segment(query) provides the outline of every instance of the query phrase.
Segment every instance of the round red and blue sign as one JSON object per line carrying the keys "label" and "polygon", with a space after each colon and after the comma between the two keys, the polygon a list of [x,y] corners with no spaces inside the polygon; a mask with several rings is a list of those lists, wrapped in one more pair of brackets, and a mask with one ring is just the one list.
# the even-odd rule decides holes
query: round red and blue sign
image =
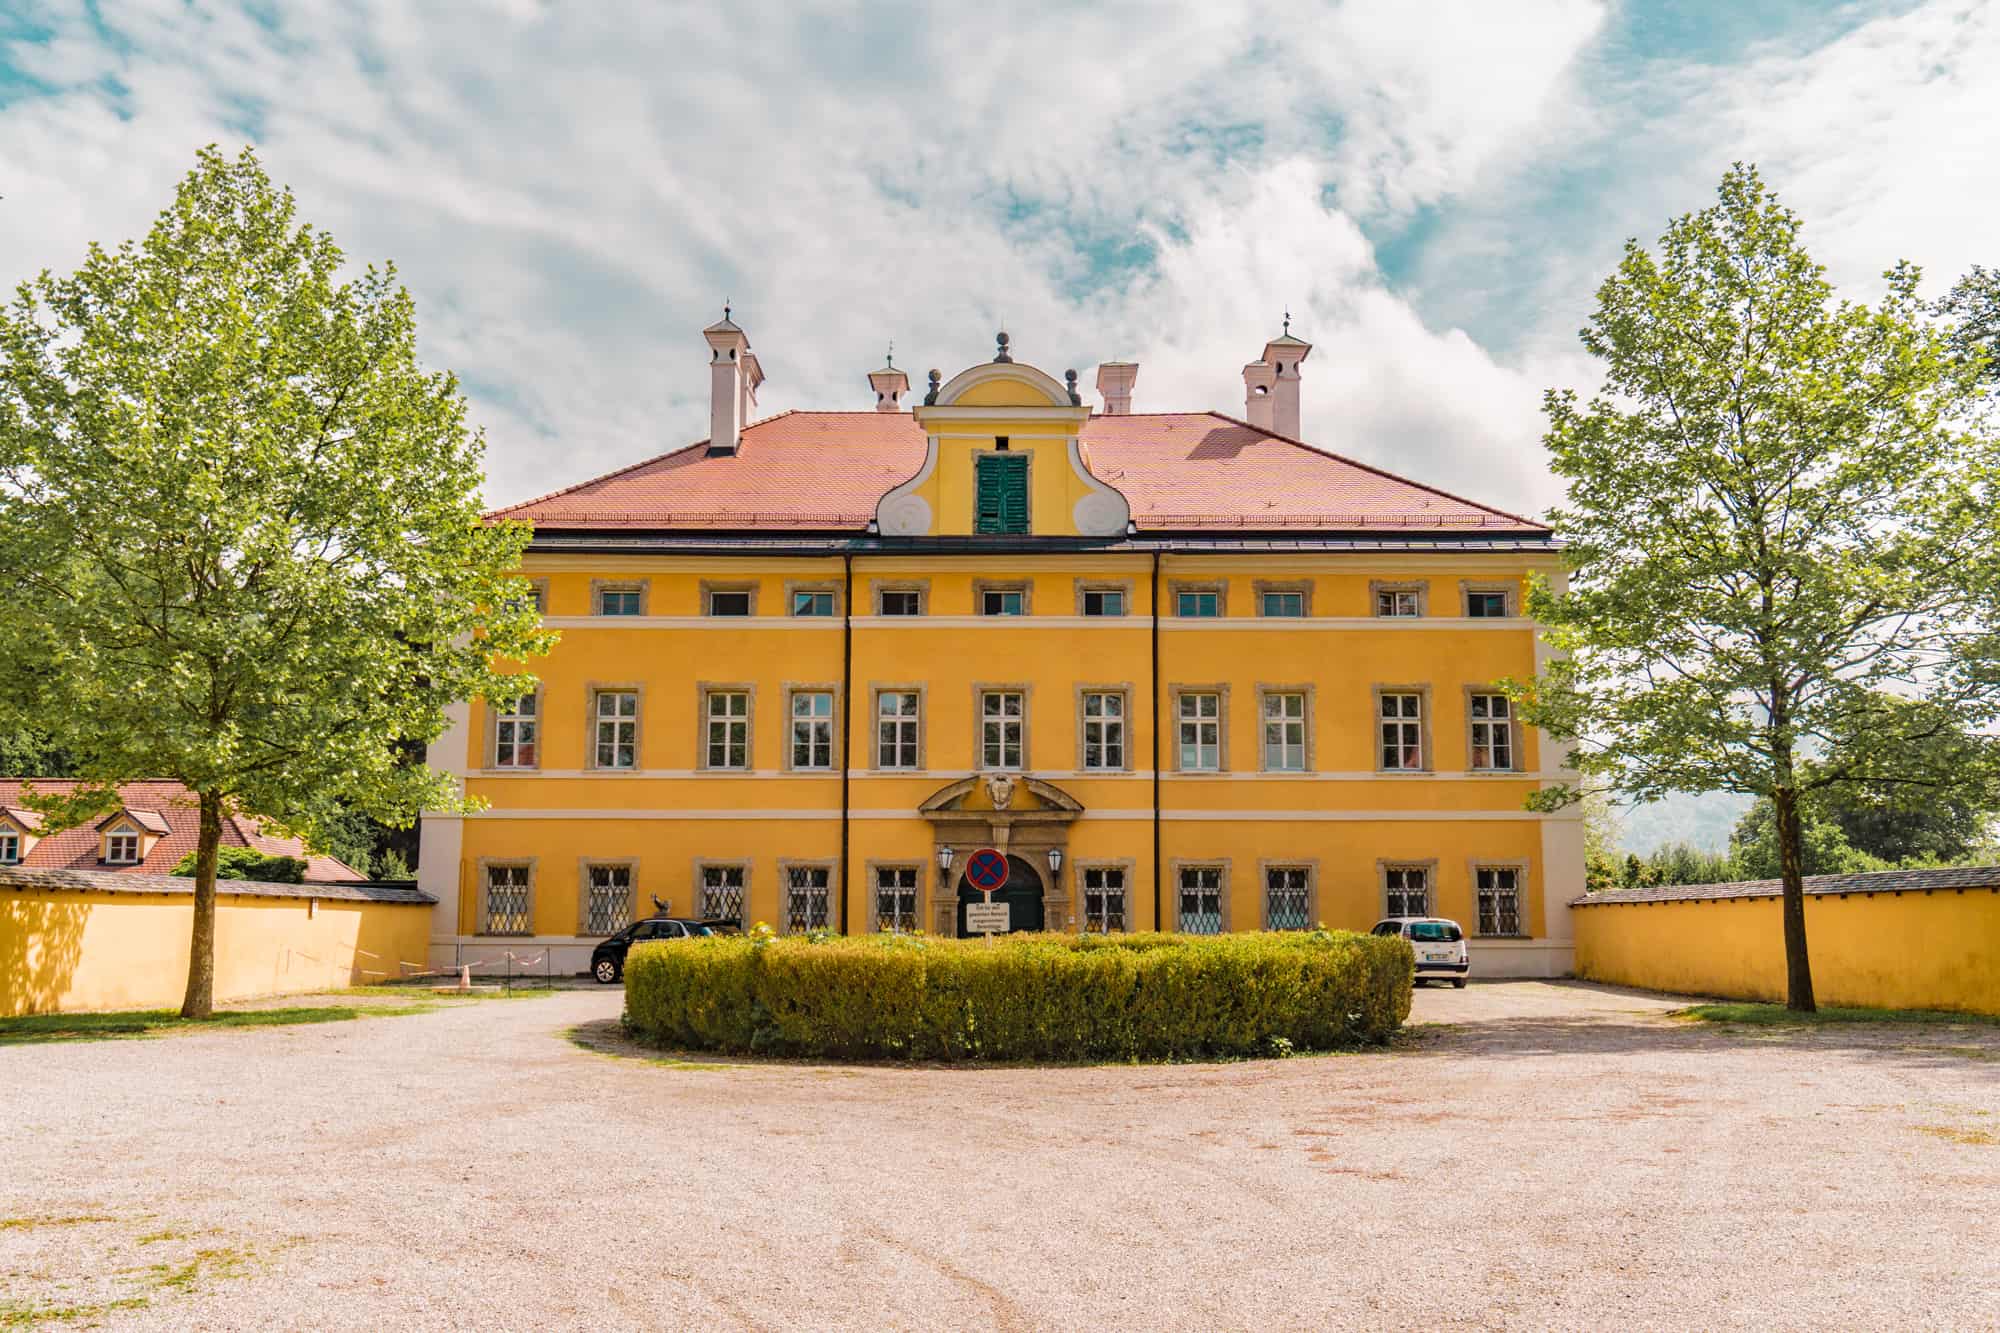
{"label": "round red and blue sign", "polygon": [[1003,886],[1009,877],[1007,858],[995,848],[982,848],[972,853],[966,864],[965,877],[972,887],[989,894]]}

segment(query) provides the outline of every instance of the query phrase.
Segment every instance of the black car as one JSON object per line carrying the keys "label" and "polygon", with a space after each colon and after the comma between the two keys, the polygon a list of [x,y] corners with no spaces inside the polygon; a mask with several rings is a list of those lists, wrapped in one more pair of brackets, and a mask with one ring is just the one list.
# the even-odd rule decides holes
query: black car
{"label": "black car", "polygon": [[599,983],[611,984],[620,980],[628,951],[632,944],[639,942],[695,938],[714,935],[734,927],[734,923],[713,922],[657,915],[635,923],[600,943],[592,953],[591,974]]}

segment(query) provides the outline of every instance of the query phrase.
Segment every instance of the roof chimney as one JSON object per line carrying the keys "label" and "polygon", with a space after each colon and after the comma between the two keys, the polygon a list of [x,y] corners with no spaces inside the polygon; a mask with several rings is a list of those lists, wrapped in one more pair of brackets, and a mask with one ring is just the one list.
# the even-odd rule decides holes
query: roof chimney
{"label": "roof chimney", "polygon": [[756,391],[763,379],[762,370],[743,330],[732,322],[730,306],[726,305],[723,319],[702,331],[711,351],[711,397],[709,454],[734,454],[756,403]]}
{"label": "roof chimney", "polygon": [[1098,367],[1096,385],[1103,401],[1103,415],[1125,415],[1131,412],[1132,394],[1139,368],[1137,363],[1119,362],[1105,362]]}
{"label": "roof chimney", "polygon": [[1262,359],[1245,367],[1246,401],[1246,419],[1256,426],[1293,439],[1301,439],[1300,367],[1311,351],[1311,344],[1289,333],[1290,316],[1288,310],[1284,317],[1284,330],[1280,338],[1272,340],[1265,345]]}
{"label": "roof chimney", "polygon": [[893,343],[884,367],[869,374],[868,379],[876,394],[876,411],[888,413],[901,411],[899,398],[908,391],[909,381],[906,372],[893,366]]}
{"label": "roof chimney", "polygon": [[1273,430],[1273,400],[1271,393],[1277,374],[1269,363],[1260,360],[1245,365],[1243,372],[1246,394],[1244,419],[1252,425],[1266,431]]}

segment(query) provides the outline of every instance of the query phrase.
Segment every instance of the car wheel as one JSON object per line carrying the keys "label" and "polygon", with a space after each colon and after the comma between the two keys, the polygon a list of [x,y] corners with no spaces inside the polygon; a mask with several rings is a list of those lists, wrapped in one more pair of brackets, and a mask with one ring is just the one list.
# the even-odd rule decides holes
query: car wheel
{"label": "car wheel", "polygon": [[1452,983],[1455,989],[1464,989],[1467,984],[1466,978],[1454,978]]}
{"label": "car wheel", "polygon": [[602,984],[611,984],[617,982],[620,978],[620,968],[614,960],[607,958],[596,961],[593,967],[593,972],[596,980]]}

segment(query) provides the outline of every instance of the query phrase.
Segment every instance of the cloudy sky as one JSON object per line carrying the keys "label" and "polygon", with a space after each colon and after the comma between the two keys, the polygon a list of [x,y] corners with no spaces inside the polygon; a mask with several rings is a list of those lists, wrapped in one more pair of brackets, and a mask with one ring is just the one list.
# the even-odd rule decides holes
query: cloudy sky
{"label": "cloudy sky", "polygon": [[0,30],[0,283],[77,264],[85,244],[141,234],[203,143],[255,144],[269,169],[357,261],[394,260],[417,297],[426,359],[459,373],[490,438],[490,500],[516,500],[701,437],[706,426],[704,325],[731,299],[770,376],[760,408],[869,406],[865,377],[891,341],[914,379],[986,358],[1003,319],[1020,357],[1051,370],[1138,359],[1137,410],[1242,409],[1241,372],[1286,311],[1316,348],[1306,369],[1305,435],[1329,448],[1522,510],[1556,499],[1537,446],[1543,388],[1595,382],[1573,336],[1621,243],[1705,202],[1732,159],[1752,159],[1809,220],[1808,241],[1844,287],[1868,296],[1881,269],[1906,256],[1940,288],[1974,262],[2000,263],[2000,4],[1969,1],[1509,0],[1072,5],[540,3],[467,4],[3,0]]}

